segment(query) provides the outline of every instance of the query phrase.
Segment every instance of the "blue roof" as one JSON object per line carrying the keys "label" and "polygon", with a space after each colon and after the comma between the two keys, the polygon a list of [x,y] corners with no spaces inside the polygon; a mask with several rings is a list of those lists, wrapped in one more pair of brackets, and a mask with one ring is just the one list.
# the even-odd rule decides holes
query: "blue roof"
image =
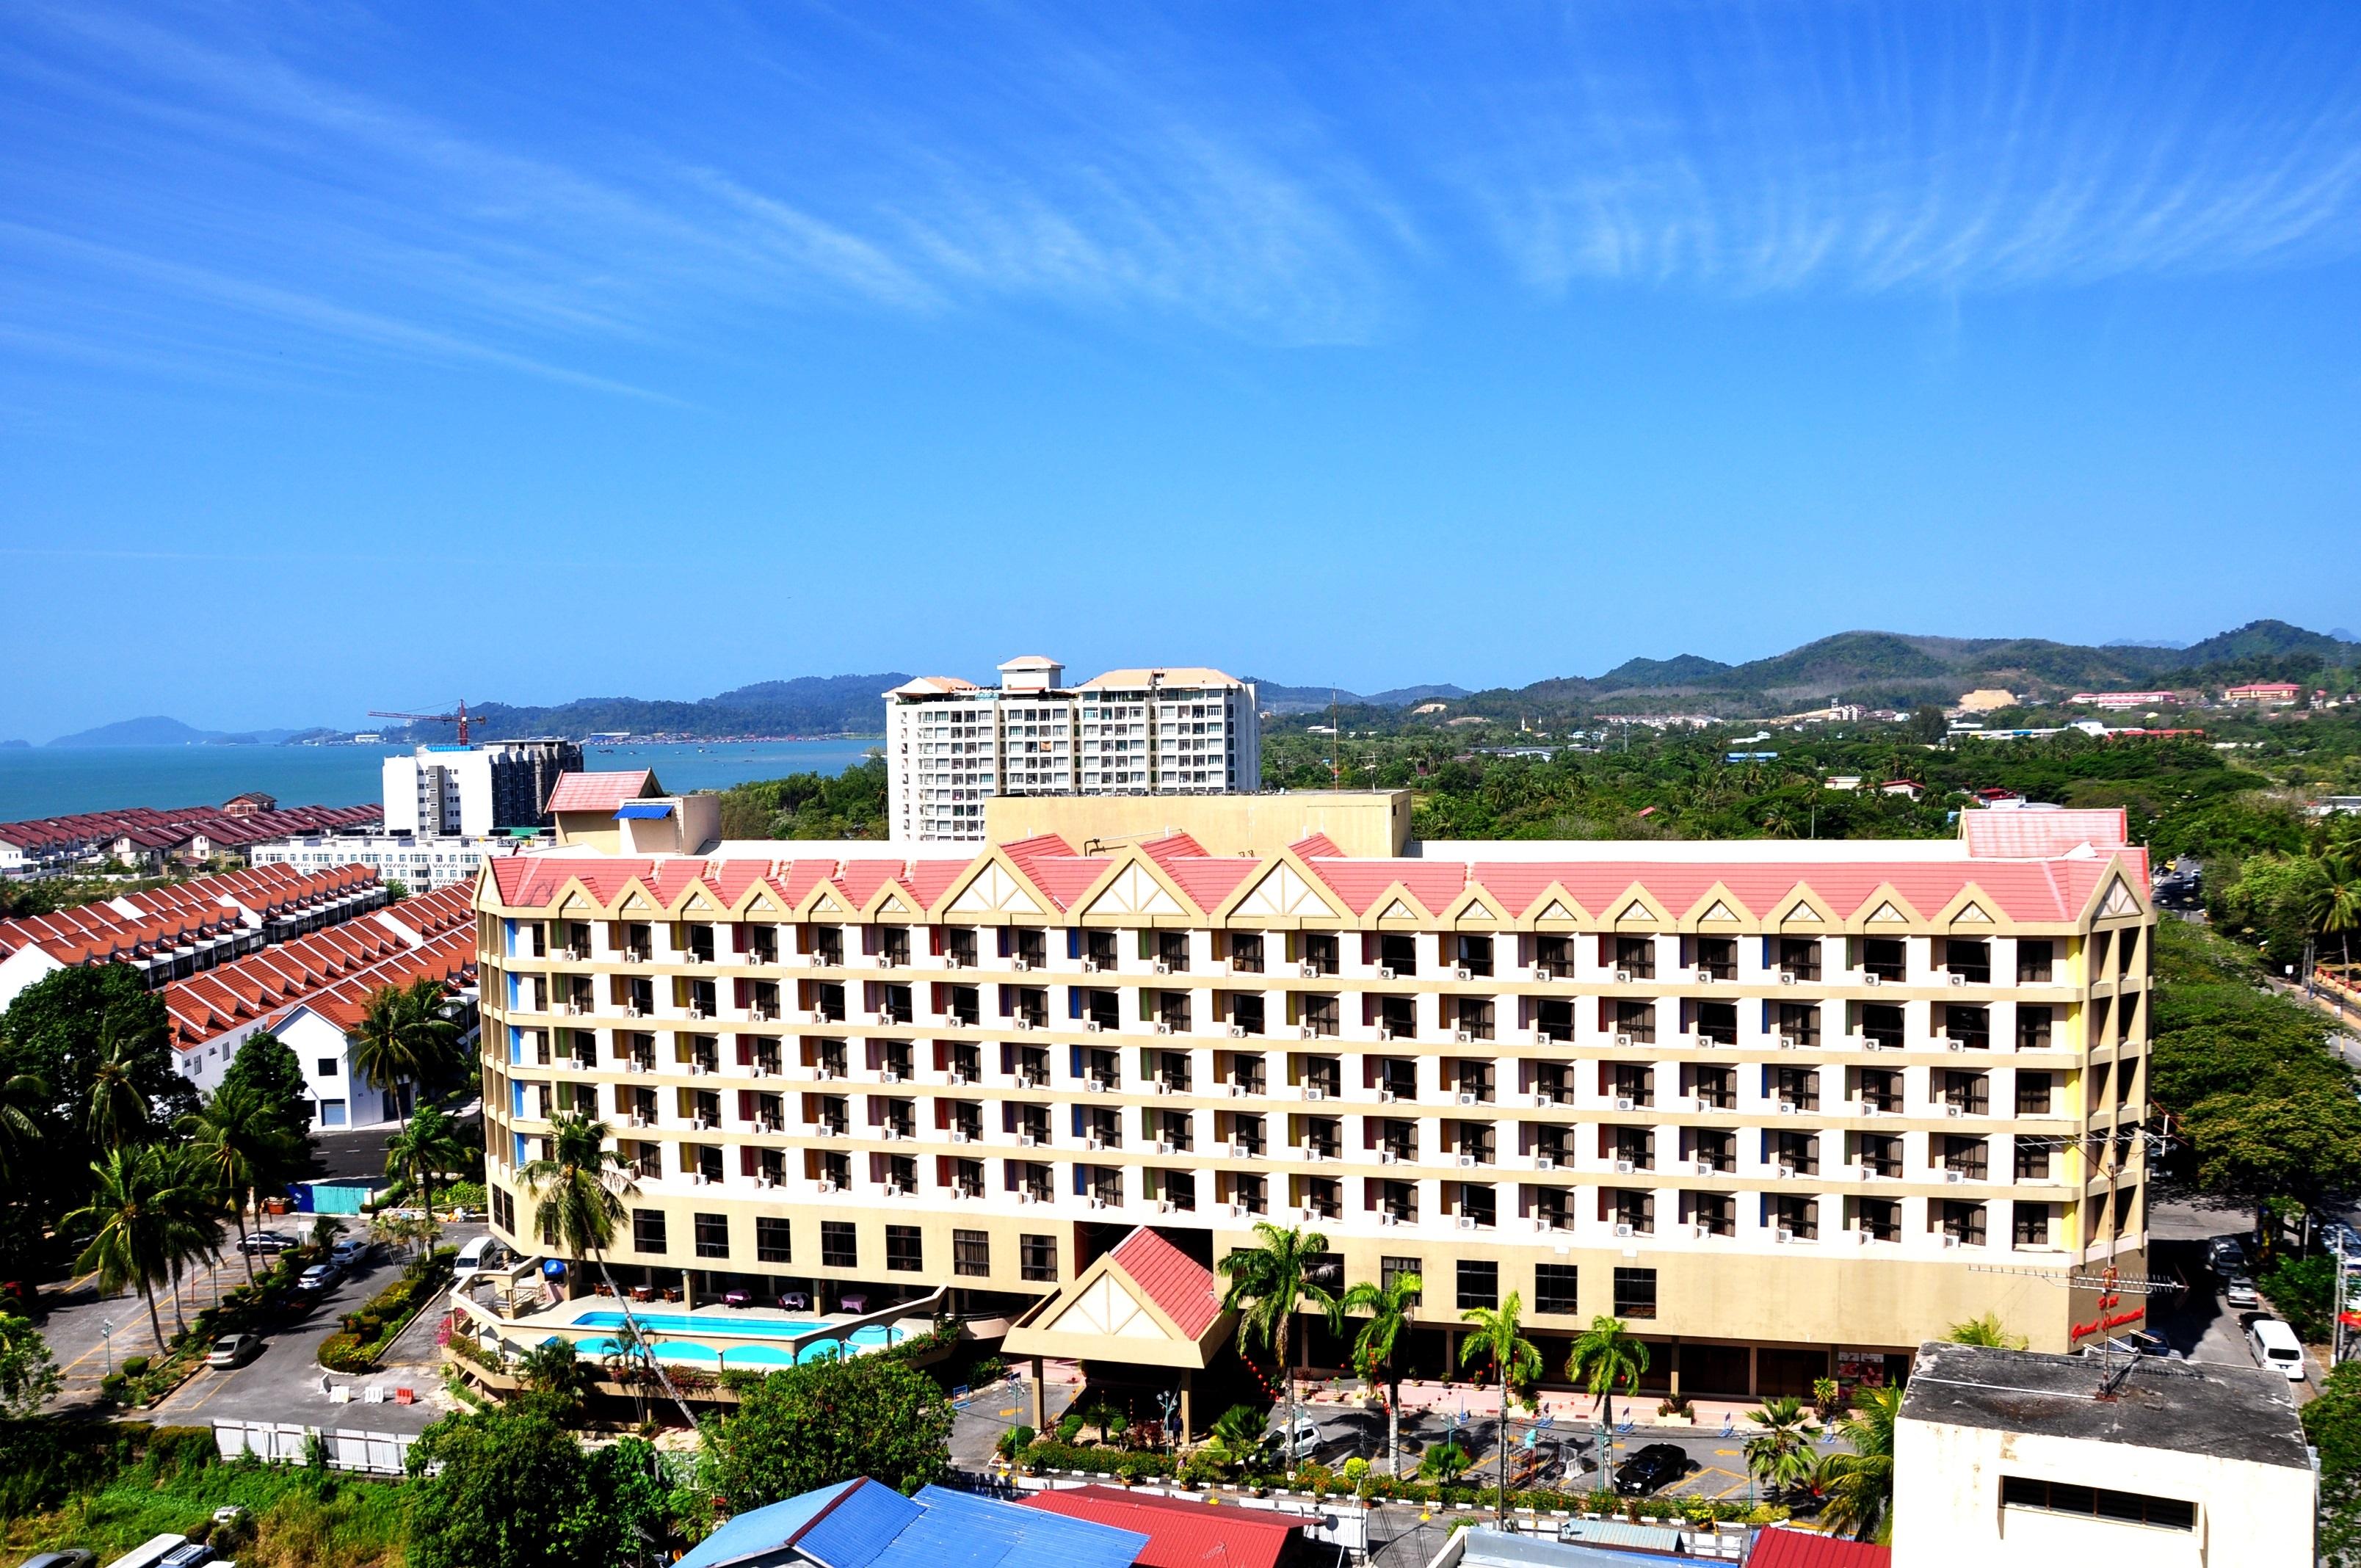
{"label": "blue roof", "polygon": [[673,806],[668,802],[633,802],[623,805],[616,813],[617,819],[660,819],[670,815]]}
{"label": "blue roof", "polygon": [[821,1489],[734,1518],[676,1563],[675,1568],[716,1568],[762,1559],[785,1563],[818,1563],[831,1568],[1028,1568],[1053,1563],[1060,1568],[1129,1568],[1148,1541],[1145,1535],[931,1486],[909,1499],[882,1484],[863,1478]]}

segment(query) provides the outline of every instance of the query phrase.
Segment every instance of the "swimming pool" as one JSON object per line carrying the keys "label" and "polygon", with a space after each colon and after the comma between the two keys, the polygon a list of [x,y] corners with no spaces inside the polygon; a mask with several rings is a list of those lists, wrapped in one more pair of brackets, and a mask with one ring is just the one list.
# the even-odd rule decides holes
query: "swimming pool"
{"label": "swimming pool", "polygon": [[[663,1364],[720,1369],[750,1369],[757,1367],[783,1367],[791,1364],[787,1350],[781,1346],[757,1343],[718,1347],[683,1341],[657,1340],[655,1356]],[[623,1346],[613,1338],[577,1341],[577,1354],[588,1360],[600,1360],[620,1354]],[[805,1364],[837,1359],[842,1351],[835,1340],[824,1340],[805,1345],[796,1362]],[[861,1346],[868,1349],[885,1342],[881,1339]]]}
{"label": "swimming pool", "polygon": [[[823,1321],[762,1317],[647,1313],[633,1311],[630,1318],[643,1332],[662,1336],[682,1334],[701,1337],[748,1337],[770,1339],[789,1339],[829,1329]],[[625,1316],[620,1310],[596,1310],[583,1313],[573,1321],[573,1327],[616,1332],[624,1328]],[[851,1335],[855,1343],[867,1347],[893,1343],[900,1332],[888,1325],[872,1324]]]}

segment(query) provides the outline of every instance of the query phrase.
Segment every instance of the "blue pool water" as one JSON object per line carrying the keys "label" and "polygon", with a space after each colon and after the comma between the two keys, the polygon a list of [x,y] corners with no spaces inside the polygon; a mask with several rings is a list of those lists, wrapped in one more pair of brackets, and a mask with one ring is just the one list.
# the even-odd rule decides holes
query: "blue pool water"
{"label": "blue pool water", "polygon": [[[785,1366],[791,1363],[785,1347],[762,1343],[717,1347],[686,1341],[658,1340],[655,1348],[656,1358],[667,1365],[734,1369]],[[617,1339],[607,1338],[576,1342],[577,1354],[587,1360],[598,1360],[620,1354],[623,1347]],[[841,1353],[840,1344],[832,1339],[806,1344],[796,1361],[806,1364],[836,1359]],[[888,1343],[886,1328],[862,1329],[852,1337],[856,1345],[868,1350]]]}

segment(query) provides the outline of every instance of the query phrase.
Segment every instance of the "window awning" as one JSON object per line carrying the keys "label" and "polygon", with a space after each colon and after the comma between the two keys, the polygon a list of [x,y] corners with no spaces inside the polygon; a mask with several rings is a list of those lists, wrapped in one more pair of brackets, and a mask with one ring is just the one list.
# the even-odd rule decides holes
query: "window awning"
{"label": "window awning", "polygon": [[632,802],[624,805],[616,812],[616,819],[623,820],[660,819],[669,816],[672,810],[672,804],[668,802]]}

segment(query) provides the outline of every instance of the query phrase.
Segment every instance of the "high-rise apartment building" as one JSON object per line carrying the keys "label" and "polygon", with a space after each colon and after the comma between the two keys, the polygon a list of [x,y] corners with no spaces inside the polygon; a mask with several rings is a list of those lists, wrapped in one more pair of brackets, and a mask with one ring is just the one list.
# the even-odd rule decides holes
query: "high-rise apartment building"
{"label": "high-rise apartment building", "polygon": [[[1149,1227],[1206,1265],[1266,1220],[1325,1234],[1333,1281],[1422,1276],[1412,1361],[1442,1368],[1463,1310],[1520,1293],[1552,1371],[1592,1315],[1617,1315],[1653,1343],[1648,1388],[1734,1395],[1806,1392],[1815,1376],[1883,1377],[1948,1324],[1991,1310],[2038,1349],[2067,1351],[2139,1310],[2135,1294],[2109,1308],[2092,1281],[2142,1271],[2151,916],[2146,861],[2115,811],[1967,813],[1956,841],[1428,842],[1400,855],[1347,855],[1319,833],[1267,851],[1214,855],[1180,833],[1089,851],[1056,834],[990,845],[720,843],[697,855],[626,857],[567,848],[490,862],[480,887],[485,1105],[495,1231],[530,1250],[532,1200],[519,1175],[568,1112],[603,1120],[638,1185],[608,1259],[635,1280],[714,1291],[870,1293],[950,1281],[977,1308],[1024,1313],[1011,1348],[1133,1227]],[[1194,802],[1195,812],[1268,813],[1284,796]]]}
{"label": "high-rise apartment building", "polygon": [[465,746],[421,745],[412,755],[388,757],[383,763],[385,831],[394,834],[481,837],[513,828],[548,827],[547,804],[560,776],[582,770],[583,755],[579,743],[561,739],[548,738]]}
{"label": "high-rise apartment building", "polygon": [[1114,670],[1070,689],[1060,663],[1027,655],[999,665],[1002,685],[987,688],[953,677],[920,676],[886,694],[890,826],[896,839],[981,842],[985,837],[985,802],[995,796],[1251,793],[1258,788],[1260,735],[1255,687],[1221,672],[1203,668]]}

